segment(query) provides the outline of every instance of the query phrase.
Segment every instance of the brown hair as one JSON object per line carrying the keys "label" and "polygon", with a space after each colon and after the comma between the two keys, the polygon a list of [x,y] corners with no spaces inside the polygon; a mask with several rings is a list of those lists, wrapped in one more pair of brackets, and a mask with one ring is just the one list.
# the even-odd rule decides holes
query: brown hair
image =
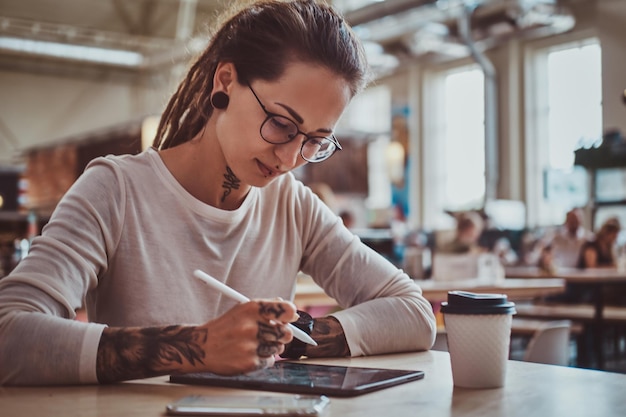
{"label": "brown hair", "polygon": [[611,217],[604,221],[596,235],[599,237],[608,235],[612,233],[619,233],[621,229],[620,220],[616,217]]}
{"label": "brown hair", "polygon": [[158,149],[170,148],[190,140],[200,132],[213,112],[211,101],[214,75],[219,62],[233,62],[238,74],[238,82],[242,83],[260,79],[271,81],[278,79],[283,73],[288,63],[297,60],[323,66],[345,79],[349,85],[353,96],[364,88],[369,73],[362,46],[351,29],[339,14],[329,5],[314,0],[270,1],[255,2],[244,8],[229,19],[218,29],[208,46],[195,62],[169,102],[161,118],[154,145]]}

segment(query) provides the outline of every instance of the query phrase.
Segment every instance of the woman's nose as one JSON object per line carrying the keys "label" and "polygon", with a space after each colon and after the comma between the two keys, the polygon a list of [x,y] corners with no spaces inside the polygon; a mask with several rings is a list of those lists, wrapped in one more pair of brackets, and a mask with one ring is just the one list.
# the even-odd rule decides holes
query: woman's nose
{"label": "woman's nose", "polygon": [[284,169],[289,170],[295,168],[298,163],[300,155],[300,150],[302,145],[301,141],[295,138],[287,143],[283,144],[279,144],[275,145],[275,153],[279,158]]}

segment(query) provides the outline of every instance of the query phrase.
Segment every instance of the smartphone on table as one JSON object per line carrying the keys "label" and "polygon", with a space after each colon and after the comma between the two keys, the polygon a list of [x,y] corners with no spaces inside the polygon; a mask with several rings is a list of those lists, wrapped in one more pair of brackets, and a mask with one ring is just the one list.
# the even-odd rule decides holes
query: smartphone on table
{"label": "smartphone on table", "polygon": [[285,416],[320,416],[329,402],[329,398],[323,395],[298,395],[284,396],[254,395],[248,396],[240,395],[230,396],[218,395],[214,396],[204,395],[190,395],[167,405],[166,410],[168,415],[193,416]]}

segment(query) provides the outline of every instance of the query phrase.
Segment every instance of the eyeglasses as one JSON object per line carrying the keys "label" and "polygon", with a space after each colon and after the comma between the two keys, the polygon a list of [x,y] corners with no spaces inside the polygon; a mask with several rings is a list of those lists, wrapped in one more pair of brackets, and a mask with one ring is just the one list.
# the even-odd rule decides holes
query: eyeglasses
{"label": "eyeglasses", "polygon": [[274,113],[268,111],[259,98],[249,83],[246,83],[267,116],[261,125],[260,130],[261,137],[267,142],[273,144],[285,144],[293,140],[299,135],[303,135],[306,139],[301,146],[300,153],[303,159],[309,162],[315,163],[324,161],[332,156],[336,150],[343,149],[333,134],[327,137],[319,136],[311,136],[299,130],[297,124],[292,120],[284,116]]}

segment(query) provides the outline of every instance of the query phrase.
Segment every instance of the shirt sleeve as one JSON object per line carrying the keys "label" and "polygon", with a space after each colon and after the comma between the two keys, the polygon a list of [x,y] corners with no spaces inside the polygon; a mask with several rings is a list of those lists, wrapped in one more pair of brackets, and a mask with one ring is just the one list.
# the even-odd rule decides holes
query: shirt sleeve
{"label": "shirt sleeve", "polygon": [[421,289],[411,278],[379,254],[361,242],[359,238],[342,225],[341,220],[328,208],[313,199],[302,207],[313,207],[302,225],[304,240],[304,253],[302,270],[311,276],[326,292],[338,302],[342,310],[332,314],[342,325],[352,356],[369,355],[396,352],[426,350],[432,347],[436,334],[436,325],[432,305],[423,297]]}
{"label": "shirt sleeve", "polygon": [[81,307],[88,292],[96,287],[99,274],[106,269],[107,259],[114,252],[123,215],[123,178],[112,162],[101,159],[93,162],[62,199],[40,236],[35,238],[28,254],[10,275],[0,280],[0,384],[29,385],[96,383],[96,351],[104,325],[74,321],[75,310]]}

